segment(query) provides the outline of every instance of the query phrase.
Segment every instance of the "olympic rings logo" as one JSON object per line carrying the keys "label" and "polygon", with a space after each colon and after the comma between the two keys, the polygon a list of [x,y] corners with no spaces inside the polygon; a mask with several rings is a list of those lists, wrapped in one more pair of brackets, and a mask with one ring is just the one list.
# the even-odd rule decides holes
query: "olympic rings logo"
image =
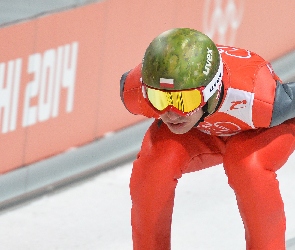
{"label": "olympic rings logo", "polygon": [[243,17],[244,9],[244,0],[226,0],[226,2],[222,0],[206,0],[205,2],[203,22],[203,32],[207,35],[218,44],[230,45],[234,45],[237,30],[241,23]]}

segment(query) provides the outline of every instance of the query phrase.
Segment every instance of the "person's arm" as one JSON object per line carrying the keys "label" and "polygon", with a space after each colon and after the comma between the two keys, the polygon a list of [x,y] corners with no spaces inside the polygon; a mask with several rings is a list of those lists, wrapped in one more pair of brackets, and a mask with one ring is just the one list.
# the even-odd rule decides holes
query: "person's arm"
{"label": "person's arm", "polygon": [[149,117],[158,118],[159,116],[154,110],[148,103],[148,101],[144,98],[142,90],[141,75],[141,64],[138,65],[138,66],[131,70],[123,74],[120,81],[120,95],[123,103],[128,111],[133,114],[142,115]]}
{"label": "person's arm", "polygon": [[295,117],[295,82],[286,83],[280,84],[282,83],[277,82],[277,84],[275,92],[275,97],[273,111],[270,127],[272,127],[280,124],[287,120]]}

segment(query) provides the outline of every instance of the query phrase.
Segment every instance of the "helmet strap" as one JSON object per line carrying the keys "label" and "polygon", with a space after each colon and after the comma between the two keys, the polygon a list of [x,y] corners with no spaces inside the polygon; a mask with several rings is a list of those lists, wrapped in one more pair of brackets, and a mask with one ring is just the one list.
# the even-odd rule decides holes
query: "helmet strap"
{"label": "helmet strap", "polygon": [[199,123],[203,122],[205,118],[209,115],[210,115],[207,110],[208,108],[208,104],[207,102],[203,108],[202,107],[203,111],[203,114],[199,120],[194,126],[195,127],[196,127],[200,124]]}
{"label": "helmet strap", "polygon": [[197,127],[199,124],[200,123],[204,121],[206,117],[214,113],[219,107],[222,101],[222,100],[224,93],[224,87],[222,83],[220,90],[217,91],[220,91],[219,95],[220,93],[219,99],[214,111],[211,113],[208,112],[208,102],[202,107],[203,111],[203,114],[199,120],[194,126],[195,127]]}

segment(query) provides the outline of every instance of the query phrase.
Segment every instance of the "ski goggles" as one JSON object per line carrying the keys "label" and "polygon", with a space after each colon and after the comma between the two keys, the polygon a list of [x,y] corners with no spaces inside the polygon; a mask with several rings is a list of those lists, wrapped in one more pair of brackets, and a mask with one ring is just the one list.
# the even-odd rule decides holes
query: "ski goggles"
{"label": "ski goggles", "polygon": [[[216,91],[220,89],[222,84],[223,68],[223,64],[220,56],[220,63],[219,68],[216,74],[209,84],[205,87],[199,87],[194,89],[180,90],[175,90],[159,89],[153,88],[143,83],[143,93],[151,105],[155,108],[158,113],[164,113],[169,110],[172,110],[177,113],[183,116],[189,115],[193,113],[204,106],[209,99]],[[173,79],[167,79],[161,78],[160,81],[162,80],[168,82],[168,84],[173,84]]]}
{"label": "ski goggles", "polygon": [[159,112],[162,113],[166,112],[168,110],[172,110],[177,113],[184,116],[189,114],[204,106],[206,103],[203,96],[202,92],[204,87],[188,90],[175,91],[171,91],[155,89],[145,85],[145,90],[146,96],[151,105]]}

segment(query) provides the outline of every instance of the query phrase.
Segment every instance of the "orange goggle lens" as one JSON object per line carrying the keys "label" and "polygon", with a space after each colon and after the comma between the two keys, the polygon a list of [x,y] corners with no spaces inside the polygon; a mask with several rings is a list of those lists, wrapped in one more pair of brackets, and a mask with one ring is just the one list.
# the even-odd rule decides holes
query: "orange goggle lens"
{"label": "orange goggle lens", "polygon": [[147,97],[149,101],[157,110],[161,111],[165,110],[168,106],[172,106],[178,110],[184,113],[188,113],[193,111],[199,107],[204,105],[202,90],[203,88],[187,90],[177,91],[167,91],[156,89],[151,88],[146,86],[146,91]]}

